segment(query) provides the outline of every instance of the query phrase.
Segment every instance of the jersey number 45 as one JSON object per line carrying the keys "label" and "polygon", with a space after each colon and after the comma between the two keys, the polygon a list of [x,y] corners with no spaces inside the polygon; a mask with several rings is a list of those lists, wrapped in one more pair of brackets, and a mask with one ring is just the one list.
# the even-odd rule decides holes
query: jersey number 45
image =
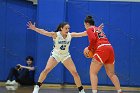
{"label": "jersey number 45", "polygon": [[65,50],[66,46],[67,45],[63,45],[59,48],[62,50]]}

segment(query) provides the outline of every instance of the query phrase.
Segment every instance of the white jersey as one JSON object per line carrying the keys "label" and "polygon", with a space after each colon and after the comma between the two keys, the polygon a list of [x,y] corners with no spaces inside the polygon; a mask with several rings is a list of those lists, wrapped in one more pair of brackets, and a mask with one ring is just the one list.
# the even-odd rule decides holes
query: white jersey
{"label": "white jersey", "polygon": [[61,55],[69,53],[69,48],[71,40],[71,35],[68,31],[67,37],[64,39],[60,32],[60,31],[56,33],[57,35],[57,36],[54,40],[53,38],[54,44],[54,49],[52,50],[56,53],[61,54],[63,54]]}

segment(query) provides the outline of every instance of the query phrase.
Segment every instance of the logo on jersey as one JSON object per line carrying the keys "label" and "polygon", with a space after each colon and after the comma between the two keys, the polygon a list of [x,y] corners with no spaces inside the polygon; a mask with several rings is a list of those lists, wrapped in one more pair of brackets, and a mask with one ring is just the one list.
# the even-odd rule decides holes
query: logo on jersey
{"label": "logo on jersey", "polygon": [[58,41],[58,44],[69,44],[71,42],[69,41]]}

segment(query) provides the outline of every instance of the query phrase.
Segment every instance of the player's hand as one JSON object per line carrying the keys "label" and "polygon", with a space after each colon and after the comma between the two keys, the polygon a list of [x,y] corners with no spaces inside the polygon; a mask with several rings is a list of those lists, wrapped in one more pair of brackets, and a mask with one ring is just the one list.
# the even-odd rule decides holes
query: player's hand
{"label": "player's hand", "polygon": [[18,70],[22,70],[20,69],[22,68],[20,64],[17,64],[15,68]]}
{"label": "player's hand", "polygon": [[36,29],[35,22],[33,25],[31,21],[30,21],[28,22],[27,23],[28,28],[27,29],[35,30]]}
{"label": "player's hand", "polygon": [[89,51],[88,48],[85,48],[84,51],[84,55],[86,58],[90,58],[88,56]]}
{"label": "player's hand", "polygon": [[20,69],[22,65],[21,64],[17,64],[18,67],[19,65]]}
{"label": "player's hand", "polygon": [[104,27],[104,24],[103,23],[99,25],[101,26],[97,27],[102,31]]}

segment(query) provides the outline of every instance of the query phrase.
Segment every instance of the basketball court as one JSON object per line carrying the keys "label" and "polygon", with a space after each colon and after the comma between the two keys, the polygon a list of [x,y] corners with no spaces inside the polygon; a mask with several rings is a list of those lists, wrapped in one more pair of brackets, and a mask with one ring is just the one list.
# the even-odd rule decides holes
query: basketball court
{"label": "basketball court", "polygon": [[[9,76],[10,69],[17,66],[17,64],[20,64],[19,69],[22,65],[26,70],[26,60],[25,60],[27,56],[32,56],[35,61],[31,60],[32,64],[35,68],[32,75],[32,79],[37,83],[41,72],[42,72],[46,65],[51,53],[54,48],[54,38],[42,35],[33,31],[30,27],[28,23],[33,23],[32,26],[36,26],[37,28],[44,29],[43,31],[54,32],[56,31],[58,25],[63,22],[67,23],[69,31],[64,35],[69,38],[67,42],[62,41],[57,44],[60,45],[59,50],[63,51],[67,48],[66,51],[69,54],[67,59],[71,57],[75,66],[77,71],[76,73],[72,73],[72,75],[64,65],[60,63],[48,74],[46,79],[43,81],[43,85],[38,93],[77,93],[79,92],[75,84],[73,77],[76,77],[78,72],[80,79],[84,87],[86,93],[92,93],[90,77],[89,73],[91,62],[93,55],[91,50],[91,57],[87,59],[84,55],[84,49],[89,46],[89,42],[88,37],[73,38],[71,42],[71,32],[79,33],[88,29],[84,25],[86,16],[90,15],[94,19],[96,27],[103,23],[104,25],[102,31],[105,32],[105,37],[107,37],[115,52],[115,74],[113,74],[118,76],[123,93],[140,93],[140,70],[139,72],[140,64],[140,28],[140,0],[0,0],[0,57],[0,93],[32,93],[34,86],[8,86],[4,83],[9,80],[14,81],[15,77],[11,80],[6,78]],[[103,66],[98,74],[98,84],[103,86],[98,86],[99,92],[97,93],[117,93],[114,88],[113,84],[108,77],[106,71]],[[59,39],[65,39],[59,30]],[[66,47],[66,44],[70,43],[70,48]],[[103,63],[100,57],[97,58]],[[67,65],[69,68],[74,66]],[[55,57],[53,61],[57,61]],[[57,51],[52,54],[57,54]],[[101,33],[98,33],[99,36]],[[63,28],[62,26],[60,30]],[[106,57],[107,55],[103,56]],[[36,25],[33,24],[36,23]],[[90,54],[90,52],[87,53]],[[29,72],[30,71],[28,67]]]}

